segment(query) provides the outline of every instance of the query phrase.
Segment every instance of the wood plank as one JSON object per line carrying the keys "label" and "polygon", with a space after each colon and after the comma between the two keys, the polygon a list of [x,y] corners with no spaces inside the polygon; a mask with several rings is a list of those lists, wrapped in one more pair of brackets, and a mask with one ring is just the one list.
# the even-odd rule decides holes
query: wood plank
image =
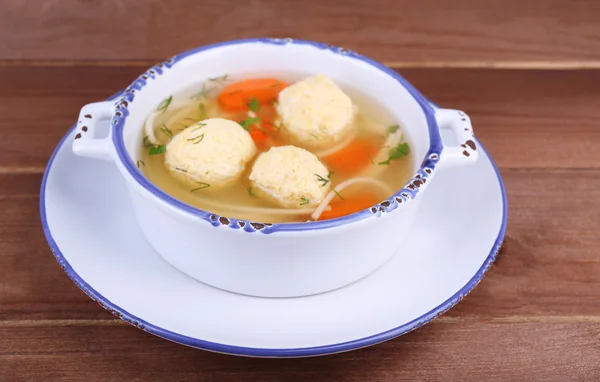
{"label": "wood plank", "polygon": [[600,102],[600,71],[536,71],[521,70],[509,71],[458,69],[444,70],[412,69],[400,71],[410,82],[433,101],[445,107],[465,110],[471,117],[476,135],[485,145],[498,165],[504,168],[567,168],[596,167],[600,160],[600,153],[596,148],[600,143],[600,129],[598,125],[600,110],[596,105]]}
{"label": "wood plank", "polygon": [[[508,192],[509,204],[509,221],[506,241],[497,263],[473,292],[446,315],[458,319],[490,319],[496,317],[507,317],[516,319],[562,321],[571,317],[570,322],[600,321],[600,261],[598,257],[600,222],[597,218],[600,214],[600,170],[506,170],[502,171]],[[0,191],[0,258],[0,269],[4,270],[0,284],[0,320],[83,319],[105,319],[111,317],[77,289],[59,268],[48,248],[39,226],[37,193],[39,182],[32,180],[40,175],[22,174],[7,174],[0,177],[2,184],[11,184],[9,188]]]}
{"label": "wood plank", "polygon": [[[404,69],[400,72],[426,95],[444,107],[459,108],[468,112],[472,118],[476,133],[501,168],[597,168],[600,164],[600,151],[595,149],[600,143],[600,130],[597,122],[600,118],[600,92],[600,70],[562,70],[556,71],[518,70],[454,69]],[[135,66],[119,67],[91,67],[78,65],[66,67],[0,67],[0,112],[5,117],[0,120],[0,129],[3,133],[3,148],[0,152],[0,169],[31,168],[41,171],[54,146],[75,120],[81,106],[87,103],[101,100],[131,82],[145,68]]]}
{"label": "wood plank", "polygon": [[132,380],[155,381],[169,380],[220,381],[356,381],[500,381],[593,381],[599,379],[597,334],[600,330],[600,323],[576,324],[506,324],[438,321],[397,339],[373,347],[326,357],[281,360],[234,357],[205,352],[171,343],[130,327],[113,326],[103,327],[23,327],[7,329],[0,328],[0,380],[37,380],[70,381],[80,380],[83,373],[89,381],[117,381]]}
{"label": "wood plank", "polygon": [[194,47],[223,40],[263,36],[294,37],[320,41],[346,47],[386,62],[421,63],[441,62],[450,63],[532,61],[547,62],[600,60],[600,27],[597,21],[600,14],[600,4],[593,0],[537,0],[525,2],[517,0],[468,0],[457,2],[438,0],[402,1],[374,0],[367,2],[352,0],[286,2],[274,0],[237,1],[233,0],[208,1],[182,0],[168,2],[157,0],[132,2],[121,0],[84,1],[78,0],[57,0],[34,7],[20,0],[6,0],[0,3],[0,59],[55,60],[159,60]]}

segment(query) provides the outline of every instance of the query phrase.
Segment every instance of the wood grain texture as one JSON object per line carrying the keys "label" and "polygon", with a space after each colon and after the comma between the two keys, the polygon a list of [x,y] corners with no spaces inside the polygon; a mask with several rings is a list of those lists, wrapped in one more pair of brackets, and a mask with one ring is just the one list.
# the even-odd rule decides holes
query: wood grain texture
{"label": "wood grain texture", "polygon": [[[537,70],[437,69],[403,69],[399,71],[429,98],[445,107],[463,109],[471,116],[477,135],[501,168],[598,168],[600,164],[600,151],[596,149],[600,143],[600,110],[597,106],[600,102],[600,70],[576,70],[554,71]],[[60,67],[0,67],[0,113],[4,116],[0,121],[0,129],[3,133],[0,154],[0,171],[13,171],[20,168],[42,170],[55,145],[74,122],[82,105],[102,100],[135,79],[146,68],[142,66],[112,67],[90,67],[77,65]]]}
{"label": "wood grain texture", "polygon": [[33,0],[1,0],[0,7],[0,59],[60,60],[161,60],[182,51],[209,43],[238,38],[269,36],[302,38],[340,45],[386,62],[421,63],[441,62],[452,63],[531,61],[547,62],[600,60],[600,3],[593,0],[534,0],[530,1],[508,0],[465,0],[460,2],[440,0],[374,0],[367,2],[357,0],[307,1],[263,0],[176,0],[172,1],[154,0],[144,1],[106,0],[93,1],[77,0],[56,0],[39,3]]}
{"label": "wood grain texture", "polygon": [[180,346],[127,327],[116,326],[98,327],[25,327],[6,329],[0,328],[0,379],[9,381],[26,380],[80,381],[84,374],[86,381],[221,381],[225,382],[260,381],[348,381],[352,382],[405,381],[540,381],[548,382],[581,381],[597,381],[600,376],[598,365],[600,323],[566,324],[541,324],[537,323],[513,324],[446,322],[440,320],[405,336],[371,348],[319,358],[291,359],[254,359],[219,355]]}
{"label": "wood grain texture", "polygon": [[[598,257],[600,222],[600,205],[596,201],[600,199],[600,169],[568,170],[517,170],[507,169],[502,171],[508,192],[509,204],[509,220],[506,240],[496,264],[472,293],[445,316],[458,319],[492,319],[505,318],[520,321],[577,322],[600,321],[600,261]],[[37,192],[40,174],[11,174],[0,177],[3,184],[11,184],[10,188],[0,194],[0,265],[4,275],[0,280],[0,320],[10,321],[23,320],[107,319],[111,317],[76,288],[58,266],[48,248],[39,225]]]}

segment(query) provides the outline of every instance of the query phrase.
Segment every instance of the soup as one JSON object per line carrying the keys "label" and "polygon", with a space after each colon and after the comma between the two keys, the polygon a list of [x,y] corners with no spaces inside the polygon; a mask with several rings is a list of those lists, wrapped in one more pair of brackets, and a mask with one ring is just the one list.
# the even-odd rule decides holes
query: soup
{"label": "soup", "polygon": [[413,170],[411,150],[398,121],[394,121],[387,112],[356,90],[339,86],[326,76],[272,75],[234,78],[226,75],[208,80],[199,86],[167,97],[146,120],[142,145],[143,155],[137,166],[151,182],[168,194],[189,205],[227,217],[272,223],[317,221],[341,217],[370,207],[388,198],[407,183]]}

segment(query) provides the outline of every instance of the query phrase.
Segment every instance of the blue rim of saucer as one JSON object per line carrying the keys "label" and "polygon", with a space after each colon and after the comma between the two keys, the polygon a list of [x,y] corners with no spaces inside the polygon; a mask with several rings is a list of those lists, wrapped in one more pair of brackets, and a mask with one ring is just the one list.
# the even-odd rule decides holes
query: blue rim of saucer
{"label": "blue rim of saucer", "polygon": [[[75,129],[75,124],[60,141],[50,158],[43,176],[40,193],[40,213],[43,230],[50,248],[60,266],[78,287],[91,298],[111,313],[132,325],[154,335],[177,343],[204,350],[233,355],[256,357],[269,357],[284,358],[317,356],[344,352],[374,345],[398,337],[416,329],[428,323],[450,309],[463,299],[481,280],[484,275],[494,262],[505,236],[508,216],[508,209],[506,191],[498,168],[482,144],[478,141],[479,146],[489,159],[496,173],[502,194],[503,205],[502,222],[498,235],[488,256],[474,276],[455,294],[438,306],[421,316],[409,322],[395,328],[377,334],[354,340],[335,344],[300,348],[261,348],[243,347],[212,342],[179,334],[160,327],[133,315],[110,301],[94,289],[72,268],[52,236],[46,217],[45,198],[46,185],[55,157]],[[122,94],[122,90],[109,98],[114,99]]]}
{"label": "blue rim of saucer", "polygon": [[[200,218],[215,227],[221,227],[220,218],[225,217],[229,223],[228,227],[243,232],[269,234],[279,232],[293,232],[319,230],[343,225],[374,217],[379,218],[384,213],[398,213],[400,202],[405,206],[420,195],[421,187],[412,186],[417,179],[421,181],[433,177],[443,153],[443,145],[438,125],[435,116],[435,107],[409,82],[396,71],[373,59],[344,48],[307,40],[284,38],[250,38],[216,43],[192,49],[177,55],[149,69],[143,73],[126,88],[120,99],[115,102],[115,108],[110,126],[113,130],[112,139],[118,158],[131,177],[142,187],[156,197],[178,209]],[[125,123],[129,114],[128,108],[135,100],[135,91],[141,91],[146,85],[185,58],[195,54],[217,48],[242,44],[303,45],[327,51],[365,63],[387,75],[405,88],[422,109],[427,123],[430,142],[428,150],[414,176],[399,190],[387,199],[374,206],[342,217],[314,222],[290,223],[267,223],[236,219],[228,216],[221,216],[211,212],[197,208],[182,202],[166,193],[148,180],[138,168],[126,149],[123,136]],[[261,229],[255,229],[253,223],[258,223]]]}

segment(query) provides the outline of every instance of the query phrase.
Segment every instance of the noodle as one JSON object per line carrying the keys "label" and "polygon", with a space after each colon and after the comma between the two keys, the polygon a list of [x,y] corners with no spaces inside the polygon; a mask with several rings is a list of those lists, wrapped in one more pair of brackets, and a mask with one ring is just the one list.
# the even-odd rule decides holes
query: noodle
{"label": "noodle", "polygon": [[331,191],[327,195],[324,199],[314,211],[311,216],[311,221],[317,221],[321,215],[326,209],[337,194],[344,189],[358,183],[365,183],[373,185],[380,188],[387,195],[393,194],[393,191],[388,185],[381,181],[373,178],[358,177],[346,180],[339,184]]}
{"label": "noodle", "polygon": [[356,132],[353,131],[350,135],[349,133],[346,138],[339,143],[333,147],[315,153],[316,156],[320,158],[329,156],[339,151],[347,146],[354,140],[356,136]]}

